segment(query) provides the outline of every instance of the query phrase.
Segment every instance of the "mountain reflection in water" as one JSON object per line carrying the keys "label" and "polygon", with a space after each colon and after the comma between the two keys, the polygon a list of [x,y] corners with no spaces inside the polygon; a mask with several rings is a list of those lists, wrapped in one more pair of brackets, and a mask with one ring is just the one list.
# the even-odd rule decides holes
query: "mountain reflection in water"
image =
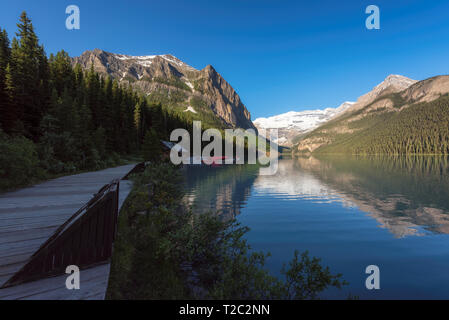
{"label": "mountain reflection in water", "polygon": [[280,161],[278,173],[273,176],[259,176],[257,166],[191,167],[187,169],[187,193],[186,198],[198,211],[216,211],[226,217],[234,217],[239,215],[253,189],[260,193],[270,194],[273,198],[285,200],[308,200],[315,203],[338,202],[344,206],[355,207],[367,213],[379,222],[381,227],[386,228],[397,237],[416,235],[424,235],[428,232],[449,234],[449,162],[447,157],[425,156],[396,157],[368,156],[323,156],[298,158],[291,160]]}
{"label": "mountain reflection in water", "polygon": [[449,165],[447,157],[422,156],[396,157],[383,157],[379,156],[365,157],[357,157],[329,156],[318,159],[312,158],[299,158],[295,163],[295,167],[309,172],[324,184],[338,191],[344,199],[353,203],[361,210],[366,212],[396,236],[401,237],[409,235],[422,235],[427,232],[438,233],[449,233]]}
{"label": "mountain reflection in water", "polygon": [[245,206],[246,200],[250,194],[251,187],[257,177],[259,171],[259,167],[255,165],[225,165],[220,167],[204,166],[191,166],[186,168],[185,173],[187,188],[185,198],[186,202],[200,212],[216,212],[226,219],[230,219],[240,214],[241,208]]}
{"label": "mountain reflection in water", "polygon": [[[447,157],[424,156],[408,157],[375,157],[319,156],[280,160],[278,174],[271,176],[260,176],[258,166],[190,167],[186,169],[186,201],[193,205],[195,212],[216,211],[226,219],[235,217],[244,225],[250,228],[247,238],[253,249],[271,252],[272,256],[267,261],[267,268],[273,273],[278,275],[283,263],[290,260],[295,249],[302,251],[309,250],[312,255],[322,258],[334,273],[341,273],[350,284],[344,293],[331,290],[323,293],[323,298],[346,298],[348,293],[364,298],[400,299],[449,298],[449,219],[449,165]],[[367,290],[365,286],[365,268],[372,264],[379,265],[381,272],[381,290]]]}

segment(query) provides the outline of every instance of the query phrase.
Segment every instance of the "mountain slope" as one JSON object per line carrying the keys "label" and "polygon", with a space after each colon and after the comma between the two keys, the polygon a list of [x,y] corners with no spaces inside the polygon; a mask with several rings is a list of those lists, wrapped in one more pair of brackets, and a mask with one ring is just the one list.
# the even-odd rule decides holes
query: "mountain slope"
{"label": "mountain slope", "polygon": [[362,96],[358,98],[357,102],[350,108],[347,109],[346,112],[351,112],[362,109],[371,103],[379,97],[395,93],[402,91],[406,89],[418,81],[399,75],[389,75],[386,79],[371,90],[371,91]]}
{"label": "mountain slope", "polygon": [[95,71],[105,76],[108,75],[121,83],[131,84],[134,88],[147,95],[150,101],[162,102],[174,110],[184,113],[193,119],[209,121],[211,125],[218,123],[225,127],[255,128],[251,120],[250,114],[235,91],[212,66],[208,65],[203,70],[197,70],[171,55],[131,56],[111,53],[96,49],[92,51],[86,51],[79,57],[72,58],[72,64],[80,64],[83,68],[88,69],[92,66]]}
{"label": "mountain slope", "polygon": [[[448,145],[449,135],[449,76],[439,76],[417,82],[404,77],[396,78],[393,82],[391,76],[373,90],[359,99],[356,104],[338,117],[319,127],[308,134],[300,141],[296,149],[300,152],[343,153],[365,154],[388,153],[400,154],[411,153],[449,153]],[[401,85],[397,84],[399,79]]]}
{"label": "mountain slope", "polygon": [[278,128],[278,138],[275,142],[280,145],[291,147],[298,137],[316,128],[320,125],[326,122],[344,112],[354,104],[353,102],[345,102],[337,108],[331,108],[312,110],[302,111],[298,112],[292,111],[282,114],[266,118],[259,118],[254,121],[255,126],[259,129],[269,129]]}

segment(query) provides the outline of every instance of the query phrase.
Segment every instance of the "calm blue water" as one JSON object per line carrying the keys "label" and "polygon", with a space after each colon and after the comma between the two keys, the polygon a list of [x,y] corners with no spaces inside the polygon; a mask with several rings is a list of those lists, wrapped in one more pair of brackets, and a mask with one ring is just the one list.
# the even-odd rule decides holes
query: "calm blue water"
{"label": "calm blue water", "polygon": [[[271,251],[272,257],[268,259],[267,266],[273,274],[278,274],[283,264],[292,259],[294,250],[308,250],[311,255],[321,258],[323,264],[329,266],[333,273],[341,273],[350,284],[342,290],[329,290],[323,293],[322,298],[346,298],[349,293],[364,299],[449,299],[449,159],[440,157],[358,157],[323,157],[319,158],[303,158],[280,161],[278,173],[273,176],[260,176],[257,166],[225,166],[218,168],[189,168],[186,173],[187,198],[198,211],[216,210],[225,217],[235,217],[251,229],[246,237],[254,250]],[[365,285],[365,267],[372,264],[380,267],[380,290],[366,290]]]}

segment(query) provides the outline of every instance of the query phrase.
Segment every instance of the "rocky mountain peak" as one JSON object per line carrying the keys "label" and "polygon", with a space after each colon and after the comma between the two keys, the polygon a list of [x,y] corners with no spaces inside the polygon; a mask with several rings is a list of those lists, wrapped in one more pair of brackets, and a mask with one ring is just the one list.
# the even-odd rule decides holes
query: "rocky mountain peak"
{"label": "rocky mountain peak", "polygon": [[352,112],[363,108],[371,103],[380,97],[388,94],[401,92],[417,82],[417,81],[401,75],[392,74],[387,76],[384,80],[376,86],[369,92],[359,97],[356,103],[350,107],[346,109],[345,113],[348,112]]}
{"label": "rocky mountain peak", "polygon": [[387,76],[384,81],[375,87],[374,90],[378,89],[377,90],[381,91],[393,86],[396,90],[401,91],[407,88],[413,84],[417,82],[417,81],[401,75],[391,74],[391,75]]}
{"label": "rocky mountain peak", "polygon": [[97,49],[85,52],[80,56],[72,59],[72,64],[80,64],[83,68],[88,69],[93,65],[95,71],[113,78],[120,82],[129,84],[139,91],[149,96],[157,95],[165,100],[173,107],[200,116],[200,112],[207,113],[212,112],[224,125],[230,127],[251,128],[255,129],[250,114],[235,91],[229,83],[210,65],[201,70],[196,69],[171,54],[136,56],[112,53]]}
{"label": "rocky mountain peak", "polygon": [[209,65],[206,66],[203,70],[208,73],[216,73],[216,71],[213,67],[213,66],[209,64]]}

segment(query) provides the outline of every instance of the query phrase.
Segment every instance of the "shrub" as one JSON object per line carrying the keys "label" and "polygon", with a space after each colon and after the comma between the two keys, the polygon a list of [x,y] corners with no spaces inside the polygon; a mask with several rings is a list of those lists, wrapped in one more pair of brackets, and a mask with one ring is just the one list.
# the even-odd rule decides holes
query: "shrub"
{"label": "shrub", "polygon": [[8,137],[1,134],[0,137],[0,189],[3,190],[17,187],[28,184],[31,181],[39,177],[43,174],[39,167],[39,161],[36,148],[33,142],[23,137]]}

